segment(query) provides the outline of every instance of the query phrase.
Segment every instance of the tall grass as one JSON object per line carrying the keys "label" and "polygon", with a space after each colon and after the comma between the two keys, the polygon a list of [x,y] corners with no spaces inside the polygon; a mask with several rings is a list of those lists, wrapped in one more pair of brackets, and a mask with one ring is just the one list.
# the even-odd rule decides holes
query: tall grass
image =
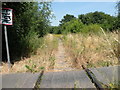
{"label": "tall grass", "polygon": [[[32,38],[32,36],[30,42],[29,40],[30,46],[28,46],[28,48],[31,47],[30,51],[31,50],[36,49],[36,51],[33,55],[32,53],[29,58],[25,58],[19,61],[15,62],[13,66],[12,67],[10,72],[38,72],[44,69],[44,70],[49,71],[47,70],[52,70],[54,68],[55,58],[55,54],[57,50],[58,44],[58,42],[57,37],[56,39],[53,35],[49,34],[51,35],[46,35],[45,37],[37,39],[39,38],[35,37],[37,38]],[[8,73],[7,64],[4,63],[3,65],[2,72],[3,73]],[[34,45],[35,42],[35,47]],[[40,48],[37,48],[38,47]]]}
{"label": "tall grass", "polygon": [[[99,35],[91,31],[86,30],[89,32],[84,32],[84,33],[82,32],[78,34],[68,34],[68,35],[63,37],[64,46],[65,46],[67,52],[68,52],[71,59],[73,63],[73,67],[74,66],[77,68],[82,69],[81,65],[84,65],[89,68],[90,67],[99,67],[104,66],[117,65],[118,63],[118,59],[117,57],[119,54],[118,50],[117,52],[118,47],[118,43],[114,40],[115,37],[118,41],[118,34],[114,32],[115,33],[111,32],[106,32],[106,37],[99,29]],[[108,39],[109,43],[107,42]],[[109,44],[110,42],[110,46]],[[94,30],[95,32],[95,29]],[[107,40],[106,39],[107,37]]]}

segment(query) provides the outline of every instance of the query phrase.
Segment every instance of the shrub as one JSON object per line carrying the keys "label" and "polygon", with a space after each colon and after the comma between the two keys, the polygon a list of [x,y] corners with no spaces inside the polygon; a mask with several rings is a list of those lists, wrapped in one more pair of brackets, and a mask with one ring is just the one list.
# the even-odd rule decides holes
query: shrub
{"label": "shrub", "polygon": [[96,34],[99,34],[101,30],[100,31],[100,26],[96,24],[90,24],[92,25],[84,26],[80,32],[86,34],[94,34],[92,33]]}
{"label": "shrub", "polygon": [[62,33],[70,33],[68,32],[72,33],[75,33],[80,32],[83,27],[84,26],[82,22],[77,19],[74,19],[66,23],[62,26]]}
{"label": "shrub", "polygon": [[[34,54],[38,48],[39,48],[43,41],[42,36],[41,38],[37,38],[39,37],[36,32],[32,31],[30,31],[25,37],[21,37],[20,43],[21,47],[19,51],[21,52],[21,55],[25,56],[29,56],[30,54]],[[24,51],[24,52],[23,53],[23,51]]]}

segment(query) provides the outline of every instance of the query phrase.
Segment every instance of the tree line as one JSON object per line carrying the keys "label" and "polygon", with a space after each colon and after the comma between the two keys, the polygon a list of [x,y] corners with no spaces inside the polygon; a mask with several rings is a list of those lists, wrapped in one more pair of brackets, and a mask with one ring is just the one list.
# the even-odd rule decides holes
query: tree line
{"label": "tree line", "polygon": [[74,15],[66,14],[60,22],[59,26],[51,26],[50,34],[51,33],[59,34],[63,33],[67,33],[71,32],[69,33],[85,32],[89,32],[93,31],[94,32],[98,32],[100,27],[101,27],[106,31],[115,31],[120,29],[120,2],[118,2],[117,5],[118,15],[116,16],[112,16],[108,14],[106,14],[103,12],[97,12],[99,11],[92,12],[85,14],[78,15],[78,17],[77,19]]}

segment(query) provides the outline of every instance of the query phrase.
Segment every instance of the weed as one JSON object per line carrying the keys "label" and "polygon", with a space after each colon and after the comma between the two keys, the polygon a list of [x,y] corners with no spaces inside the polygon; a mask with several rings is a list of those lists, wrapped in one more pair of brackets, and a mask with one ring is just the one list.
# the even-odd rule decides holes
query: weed
{"label": "weed", "polygon": [[74,90],[76,90],[76,88],[80,88],[77,86],[79,85],[79,81],[75,81],[74,84]]}
{"label": "weed", "polygon": [[111,90],[113,90],[113,88],[118,89],[120,89],[120,81],[116,83],[109,83],[108,89],[109,88]]}
{"label": "weed", "polygon": [[27,65],[24,66],[29,70],[27,71],[34,72],[34,69],[31,67]]}
{"label": "weed", "polygon": [[[12,66],[11,72],[38,72],[42,70],[47,70],[45,71],[49,70],[50,66],[52,70],[54,66],[55,54],[57,50],[58,46],[58,38],[62,36],[61,35],[57,36],[51,35],[53,34],[49,34],[41,38],[36,37],[38,36],[33,35],[33,36],[31,35],[29,40],[28,41],[28,43],[30,43],[27,50],[31,50],[29,51],[34,53],[31,54],[29,58],[25,58],[14,63],[13,68]],[[5,64],[2,70],[2,73],[9,73],[7,70],[6,72],[7,64]],[[27,40],[29,37],[26,37]],[[36,52],[33,52],[34,50]],[[25,44],[27,43],[22,43]]]}
{"label": "weed", "polygon": [[87,63],[87,68],[91,68],[96,66],[92,63]]}
{"label": "weed", "polygon": [[44,67],[39,67],[40,70],[44,70],[46,68]]}
{"label": "weed", "polygon": [[54,61],[55,59],[55,57],[51,56],[49,58],[50,61]]}
{"label": "weed", "polygon": [[50,63],[49,68],[52,69],[54,68],[55,61],[55,57],[51,56],[49,58]]}
{"label": "weed", "polygon": [[113,65],[113,63],[109,61],[98,61],[96,65],[99,66],[104,66],[102,67],[107,66]]}

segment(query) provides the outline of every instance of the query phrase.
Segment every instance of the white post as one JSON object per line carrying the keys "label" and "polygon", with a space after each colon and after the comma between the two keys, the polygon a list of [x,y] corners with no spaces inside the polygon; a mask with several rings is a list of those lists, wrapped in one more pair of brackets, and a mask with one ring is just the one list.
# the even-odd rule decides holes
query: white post
{"label": "white post", "polygon": [[4,25],[5,35],[6,47],[7,53],[8,65],[9,69],[11,67],[10,58],[9,51],[8,42],[7,33],[7,29],[6,25]]}

